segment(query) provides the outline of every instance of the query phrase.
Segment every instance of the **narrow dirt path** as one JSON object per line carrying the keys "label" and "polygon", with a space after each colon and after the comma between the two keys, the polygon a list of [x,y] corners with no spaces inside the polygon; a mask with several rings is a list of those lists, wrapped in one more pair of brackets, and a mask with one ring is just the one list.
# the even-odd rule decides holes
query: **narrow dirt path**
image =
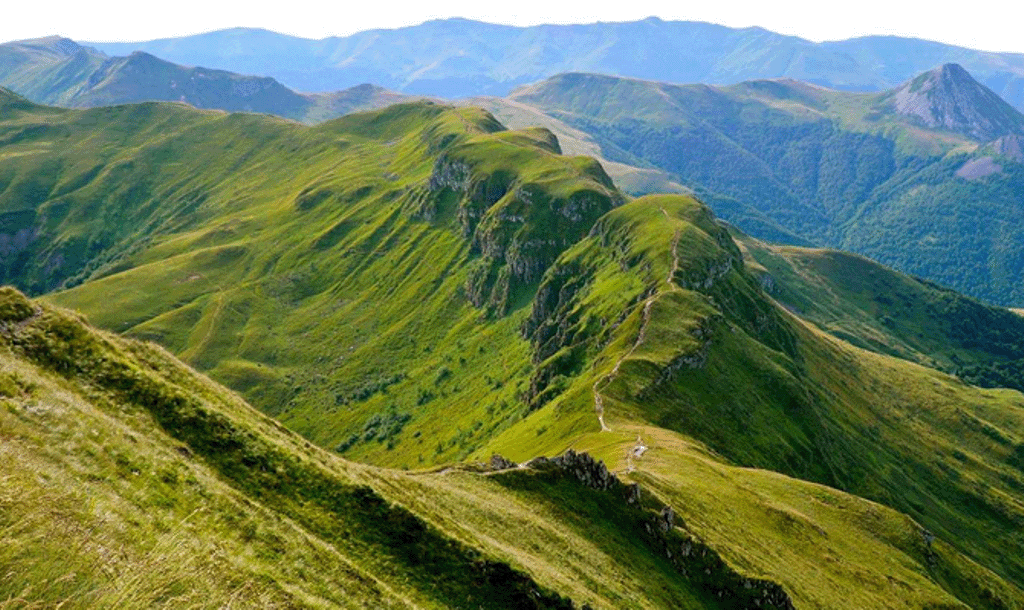
{"label": "narrow dirt path", "polygon": [[[603,397],[598,386],[609,384],[617,376],[622,363],[633,355],[646,338],[647,329],[650,321],[650,314],[653,304],[661,293],[656,292],[647,298],[644,303],[641,324],[638,336],[628,352],[620,357],[611,371],[594,382],[592,389],[594,398],[595,408],[602,431],[611,431],[604,421],[604,406]],[[674,277],[679,267],[679,260],[677,248],[681,235],[680,229],[675,231],[671,246],[671,252],[673,259],[672,266],[665,280],[670,288],[675,287]],[[664,208],[659,208],[668,221],[672,219]]]}

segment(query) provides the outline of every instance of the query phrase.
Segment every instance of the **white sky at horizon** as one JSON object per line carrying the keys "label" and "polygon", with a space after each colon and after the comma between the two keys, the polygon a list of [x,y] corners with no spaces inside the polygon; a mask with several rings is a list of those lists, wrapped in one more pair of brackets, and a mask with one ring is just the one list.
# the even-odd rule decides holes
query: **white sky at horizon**
{"label": "white sky at horizon", "polygon": [[311,38],[348,35],[362,30],[415,25],[427,20],[454,17],[521,26],[545,23],[590,23],[598,21],[631,21],[653,16],[666,20],[706,21],[733,27],[755,26],[816,41],[844,39],[863,35],[892,35],[921,38],[982,50],[1024,53],[1024,40],[1017,20],[1005,14],[1005,3],[980,2],[969,12],[963,9],[945,10],[943,4],[873,0],[843,4],[857,11],[826,12],[841,5],[807,0],[728,0],[698,3],[661,0],[623,3],[599,9],[593,0],[491,2],[460,0],[413,4],[389,2],[338,3],[330,6],[313,0],[226,2],[215,0],[178,0],[172,3],[142,3],[130,0],[96,0],[92,2],[53,0],[44,4],[20,3],[6,8],[4,21],[0,21],[0,42],[57,35],[85,42],[139,41],[194,34],[232,27],[259,27],[287,34]]}

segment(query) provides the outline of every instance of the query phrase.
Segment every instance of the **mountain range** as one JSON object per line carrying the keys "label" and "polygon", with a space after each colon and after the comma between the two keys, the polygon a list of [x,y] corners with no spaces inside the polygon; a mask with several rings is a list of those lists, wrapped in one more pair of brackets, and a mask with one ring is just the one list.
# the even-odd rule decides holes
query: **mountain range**
{"label": "mountain range", "polygon": [[[505,98],[474,96],[459,103],[486,107],[507,124],[520,128],[540,124],[554,132],[567,152],[596,156],[619,187],[634,195],[655,192],[698,193],[723,217],[759,238],[799,245],[819,244],[851,250],[991,302],[1009,305],[1021,302],[1018,226],[1020,141],[1024,116],[955,63],[922,73],[885,92],[870,94],[842,92],[794,80],[751,81],[732,86],[680,85],[574,73],[561,75],[519,89]],[[368,84],[332,94],[296,94],[273,79],[174,65],[139,51],[114,59],[68,40],[55,38],[0,45],[0,79],[37,101],[72,106],[93,106],[155,99],[182,100],[199,107],[265,112],[308,122],[329,119],[357,109],[380,107],[405,97]]]}
{"label": "mountain range", "polygon": [[603,156],[614,161],[664,172],[664,180],[692,188],[725,219],[757,237],[788,243],[814,243],[858,252],[905,271],[995,303],[1014,304],[1024,299],[1021,277],[1021,198],[1024,176],[1020,144],[1024,131],[1024,116],[956,64],[948,64],[923,73],[883,93],[848,93],[785,79],[747,82],[729,86],[677,85],[591,74],[565,74],[519,89],[507,98],[476,99],[512,125],[526,120],[578,133]]}
{"label": "mountain range", "polygon": [[921,73],[947,62],[960,64],[1018,109],[1024,108],[1024,55],[978,51],[924,40],[895,37],[867,37],[821,44],[756,28],[735,29],[706,23],[670,21],[653,18],[635,22],[513,27],[459,19],[437,20],[399,29],[365,31],[350,36],[311,40],[260,30],[238,28],[185,37],[130,43],[87,43],[111,55],[126,55],[138,49],[179,64],[208,66],[246,74],[268,75],[300,91],[331,91],[370,82],[404,93],[450,98],[480,95],[504,96],[515,87],[566,72],[589,72],[675,83],[731,84],[754,79],[790,78],[841,90],[872,91],[888,90]]}
{"label": "mountain range", "polygon": [[[1024,397],[1016,390],[967,384],[1019,387],[1024,319],[853,256],[765,244],[720,224],[708,207],[687,195],[655,195],[629,200],[592,158],[563,156],[557,136],[542,128],[511,131],[485,110],[417,101],[310,126],[257,114],[229,114],[162,102],[79,110],[44,107],[0,91],[2,280],[43,296],[33,303],[12,288],[0,291],[0,433],[12,474],[0,477],[5,563],[27,577],[1,583],[3,596],[51,606],[75,598],[85,607],[172,605],[243,597],[256,605],[465,607],[904,608],[1024,607],[1023,500]],[[249,399],[263,414],[172,358],[165,349]],[[92,330],[83,319],[128,338]]]}
{"label": "mountain range", "polygon": [[373,85],[358,84],[344,90],[329,93],[305,94],[292,91],[272,78],[239,75],[221,70],[180,66],[141,51],[122,57],[111,57],[65,38],[51,37],[0,45],[0,84],[37,102],[68,107],[91,107],[149,101],[178,101],[200,108],[266,113],[306,122],[314,122],[334,118],[353,111],[380,107],[410,98]]}

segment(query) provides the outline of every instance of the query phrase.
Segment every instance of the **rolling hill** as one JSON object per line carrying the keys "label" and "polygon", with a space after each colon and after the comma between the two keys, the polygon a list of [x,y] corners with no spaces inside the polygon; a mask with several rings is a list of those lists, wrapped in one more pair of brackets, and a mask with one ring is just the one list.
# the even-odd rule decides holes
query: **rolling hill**
{"label": "rolling hill", "polygon": [[0,84],[38,103],[68,107],[95,107],[149,101],[180,101],[198,108],[267,113],[305,122],[317,122],[337,117],[352,111],[382,107],[410,98],[373,85],[363,84],[330,93],[304,94],[290,90],[272,78],[239,75],[221,70],[180,66],[142,52],[136,52],[124,57],[109,57],[94,49],[64,38],[49,38],[0,44]]}
{"label": "rolling hill", "polygon": [[747,264],[769,294],[783,306],[834,335],[858,346],[880,353],[893,355],[957,375],[973,384],[989,387],[1008,387],[1024,390],[1020,374],[1024,328],[1024,318],[1009,310],[984,304],[924,280],[901,274],[863,257],[839,251],[768,244],[736,232],[734,236],[742,249]]}
{"label": "rolling hill", "polygon": [[519,90],[508,99],[563,122],[593,139],[606,156],[616,161],[656,167],[699,193],[722,216],[749,233],[771,240],[786,241],[786,232],[813,243],[850,250],[990,302],[1012,304],[1022,300],[1020,251],[1014,227],[1020,226],[1019,209],[1024,187],[1019,142],[1024,129],[1024,116],[957,66],[944,66],[916,77],[897,89],[879,94],[845,93],[791,80],[756,81],[725,87],[674,85],[587,74],[565,74]]}
{"label": "rolling hill", "polygon": [[369,81],[401,92],[450,98],[480,95],[504,96],[515,87],[566,72],[590,72],[677,83],[731,84],[755,79],[790,78],[841,90],[878,91],[890,89],[939,64],[959,63],[1019,109],[1024,109],[1024,55],[984,52],[923,40],[894,37],[869,37],[833,42],[818,43],[757,28],[734,29],[708,23],[668,21],[651,18],[635,22],[512,27],[458,19],[438,20],[411,27],[361,32],[350,36],[311,40],[256,29],[238,28],[185,37],[132,43],[88,43],[111,55],[126,55],[138,49],[181,64],[210,66],[242,73],[272,76],[291,87],[305,91],[330,91]]}
{"label": "rolling hill", "polygon": [[[264,116],[215,112],[157,103],[84,110],[48,109],[6,92],[1,96],[3,280],[46,296],[32,304],[10,289],[3,292],[4,438],[19,438],[20,464],[45,464],[65,491],[94,478],[103,503],[138,521],[141,513],[179,523],[200,505],[150,481],[191,455],[196,494],[241,501],[256,543],[213,507],[198,515],[197,549],[223,548],[223,556],[239,579],[216,590],[297,605],[345,605],[355,580],[377,590],[380,604],[419,606],[521,605],[522,595],[548,607],[750,607],[753,599],[796,608],[1024,608],[1022,534],[1024,396],[1010,389],[980,389],[933,368],[853,346],[794,314],[764,289],[763,276],[706,206],[685,195],[661,195],[627,201],[593,159],[567,156],[547,129],[509,131],[486,111],[420,102],[308,126]],[[48,518],[20,503],[11,531],[24,532],[16,564],[47,575]],[[77,310],[102,327],[159,344],[238,392],[301,438],[180,365],[159,348],[93,331],[51,303]],[[176,565],[164,527],[139,529],[137,548],[158,565]],[[80,507],[73,494],[58,514],[117,538],[117,521]],[[152,594],[127,572],[140,607],[194,590],[179,580]],[[917,354],[957,351],[955,332],[935,323]],[[4,593],[56,604],[62,589],[31,590],[21,581]],[[48,492],[30,475],[9,483],[4,499]],[[352,578],[311,585],[305,574],[344,564]],[[108,546],[85,546],[72,557],[89,566]],[[83,591],[104,591],[108,570],[82,583]],[[290,553],[293,546],[332,553],[328,558]],[[568,449],[601,458],[608,471]]]}

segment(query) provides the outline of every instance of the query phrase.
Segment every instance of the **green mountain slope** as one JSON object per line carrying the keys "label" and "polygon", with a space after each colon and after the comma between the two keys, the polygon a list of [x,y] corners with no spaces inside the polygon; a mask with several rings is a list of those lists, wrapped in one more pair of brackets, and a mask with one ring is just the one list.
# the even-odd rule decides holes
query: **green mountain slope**
{"label": "green mountain slope", "polygon": [[[528,380],[528,347],[517,331],[531,288],[559,252],[587,232],[593,220],[622,200],[599,165],[589,159],[561,157],[547,132],[507,132],[483,111],[424,105],[395,106],[381,114],[357,116],[311,128],[262,117],[197,112],[169,106],[147,105],[77,112],[40,110],[13,121],[8,170],[13,177],[2,196],[7,241],[12,244],[5,279],[40,292],[91,280],[54,298],[86,311],[103,326],[159,341],[305,434],[333,447],[366,426],[366,441],[354,449],[355,455],[406,439],[389,463],[413,465],[464,454],[484,437],[522,411],[516,396]],[[52,135],[85,130],[93,135],[68,146],[53,146]],[[435,398],[456,407],[445,423],[421,416],[436,408]],[[520,312],[488,323],[477,306],[497,314]],[[126,143],[124,120],[139,125]],[[118,309],[104,307],[118,298]]]}
{"label": "green mountain slope", "polygon": [[[630,476],[642,482],[639,500],[613,478],[607,491],[585,459],[566,470],[541,466],[488,473],[473,468],[405,474],[348,463],[311,446],[155,347],[92,331],[73,315],[31,303],[10,289],[0,289],[0,431],[5,475],[0,480],[0,526],[5,542],[0,556],[17,577],[3,579],[0,595],[17,603],[74,607],[219,607],[227,603],[268,607],[588,607],[713,608],[758,607],[965,607],[948,589],[972,602],[990,600],[1019,608],[1021,594],[896,512],[834,490],[769,473],[729,466],[696,444],[665,430],[641,428],[584,436],[579,441],[617,463],[637,431],[651,446]],[[679,508],[677,517],[665,517],[665,501]],[[781,588],[764,578],[780,577]]]}
{"label": "green mountain slope", "polygon": [[[745,271],[740,252],[702,206],[682,198],[641,198],[603,217],[591,236],[563,255],[544,278],[528,327],[540,366],[534,378],[542,396],[551,386],[564,388],[534,418],[533,427],[554,443],[571,441],[575,416],[597,409],[612,432],[623,426],[632,434],[638,421],[681,432],[738,463],[772,469],[843,488],[903,510],[945,539],[1018,583],[1022,568],[1015,557],[996,550],[1018,537],[1022,510],[1016,455],[1023,414],[1020,394],[1006,390],[982,391],[934,371],[854,348],[816,331],[764,297],[757,280]],[[510,430],[492,446],[520,456],[531,433],[528,426]]]}
{"label": "green mountain slope", "polygon": [[315,122],[334,118],[350,112],[381,107],[410,98],[366,83],[333,93],[303,94],[290,90],[272,78],[239,75],[227,71],[176,65],[143,52],[136,52],[124,57],[112,57],[64,38],[49,38],[0,44],[0,84],[38,103],[82,108],[150,101],[181,101],[198,108],[267,113],[305,122]]}
{"label": "green mountain slope", "polygon": [[1024,340],[1024,318],[1008,310],[983,304],[925,281],[906,276],[859,256],[836,251],[770,245],[743,235],[737,235],[747,262],[759,277],[766,291],[788,309],[837,336],[866,349],[896,356],[955,374],[972,383],[990,387],[1009,387],[1024,391],[1020,374]]}
{"label": "green mountain slope", "polygon": [[[518,461],[571,449],[591,451],[628,481],[640,481],[657,511],[667,502],[681,518],[681,531],[650,521],[650,513],[616,513],[627,490],[610,483],[611,496],[563,486],[571,477],[544,479],[544,468],[515,469],[477,485],[471,472],[401,475],[373,487],[463,543],[526,573],[544,589],[601,607],[700,607],[703,592],[754,577],[777,583],[797,607],[1021,607],[1024,564],[1015,550],[1021,545],[1024,397],[1013,390],[981,390],[943,373],[845,344],[795,316],[767,295],[726,229],[696,200],[682,196],[645,197],[626,204],[596,161],[560,155],[558,141],[546,130],[508,131],[484,110],[413,103],[309,127],[267,117],[225,114],[157,104],[77,111],[36,107],[10,94],[0,137],[5,138],[4,242],[23,261],[4,270],[8,279],[50,293],[45,300],[81,310],[102,327],[156,340],[318,445],[366,462],[412,468],[501,454]],[[228,460],[217,472],[277,506],[320,502]],[[412,568],[410,591],[436,601],[466,594],[481,582],[469,575],[434,594],[432,577]],[[687,535],[708,544],[729,569],[699,564]],[[603,472],[576,465],[584,484],[606,488]],[[519,528],[505,527],[509,493],[517,506]],[[559,557],[577,547],[591,549],[569,567]],[[258,471],[277,472],[277,462],[250,457]],[[594,566],[619,561],[607,579]],[[713,583],[678,579],[705,571]],[[567,523],[575,534],[571,544],[558,534]],[[659,529],[682,537],[646,537]]]}
{"label": "green mountain slope", "polygon": [[567,74],[518,91],[510,99],[551,115],[594,138],[612,160],[637,159],[664,170],[693,188],[728,220],[758,237],[777,240],[792,232],[810,242],[851,250],[974,296],[1006,305],[1022,299],[1017,227],[1020,223],[1021,164],[1016,144],[1024,127],[1024,117],[957,66],[948,66],[926,74],[896,90],[881,94],[842,93],[794,81],[757,81],[728,87],[680,86],[593,75]]}
{"label": "green mountain slope", "polygon": [[[709,567],[725,597],[701,590],[681,575],[654,543],[658,540],[693,540],[681,526],[660,538],[645,536],[643,527],[658,520],[650,497],[646,511],[615,493],[587,488],[567,472],[531,471],[491,475],[469,471],[407,474],[355,465],[318,450],[156,347],[94,332],[74,315],[34,304],[5,287],[0,290],[0,427],[4,473],[0,480],[0,555],[8,575],[0,583],[3,604],[84,608],[210,608],[228,605],[292,608],[376,607],[492,608],[655,607],[706,608],[733,607],[746,594],[742,582],[767,587],[784,603],[788,597],[773,584],[742,577],[704,546],[705,558],[688,563]],[[554,589],[581,599],[577,605]]]}

